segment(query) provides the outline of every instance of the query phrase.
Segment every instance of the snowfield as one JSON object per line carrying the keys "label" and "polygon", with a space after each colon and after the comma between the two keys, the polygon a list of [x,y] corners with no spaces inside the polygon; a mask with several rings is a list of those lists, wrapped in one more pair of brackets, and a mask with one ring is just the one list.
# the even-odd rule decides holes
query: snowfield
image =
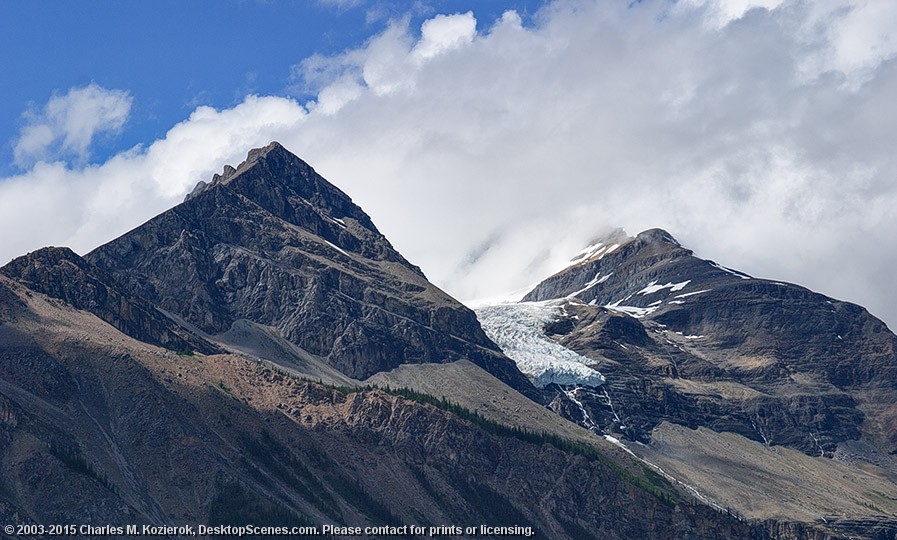
{"label": "snowfield", "polygon": [[503,351],[506,355],[515,361],[519,369],[532,380],[537,387],[544,387],[552,383],[564,386],[599,386],[605,382],[603,375],[589,366],[593,361],[553,341],[545,335],[544,326],[560,318],[564,313],[565,300],[550,300],[542,302],[507,303],[478,307],[475,312],[485,332]]}

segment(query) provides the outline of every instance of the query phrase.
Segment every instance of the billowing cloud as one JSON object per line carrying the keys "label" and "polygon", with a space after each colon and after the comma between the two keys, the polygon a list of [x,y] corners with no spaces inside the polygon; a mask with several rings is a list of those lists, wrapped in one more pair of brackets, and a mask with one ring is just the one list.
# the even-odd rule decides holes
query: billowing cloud
{"label": "billowing cloud", "polygon": [[421,36],[414,48],[412,54],[423,61],[447,52],[470,44],[476,36],[476,20],[471,12],[457,15],[438,15],[431,19],[424,22],[421,28]]}
{"label": "billowing cloud", "polygon": [[88,86],[72,88],[64,95],[55,95],[40,111],[30,111],[25,115],[26,123],[14,145],[14,159],[19,166],[26,166],[49,157],[70,156],[82,161],[87,158],[88,150],[96,135],[106,132],[116,132],[122,129],[130,113],[132,98],[126,91],[105,89],[92,82]]}
{"label": "billowing cloud", "polygon": [[526,26],[514,11],[485,26],[470,13],[436,16],[417,29],[399,20],[358,48],[333,57],[314,56],[294,70],[317,97],[304,106],[283,98],[250,98],[230,111],[199,110],[155,144],[124,153],[99,166],[78,169],[42,162],[20,177],[0,183],[0,227],[21,227],[34,219],[22,212],[7,218],[9,199],[31,201],[36,185],[51,195],[42,234],[29,230],[6,257],[50,242],[74,243],[84,251],[180,199],[193,184],[227,162],[239,162],[248,147],[278,139],[347,192],[367,210],[396,247],[450,293],[467,300],[528,286],[560,267],[595,235],[619,225],[634,233],[652,226],[665,227],[698,254],[759,276],[798,282],[828,294],[863,304],[895,325],[897,296],[889,282],[897,261],[897,120],[896,12],[887,2],[861,1],[670,2],[558,1],[549,4]]}
{"label": "billowing cloud", "polygon": [[326,121],[314,116],[289,142],[368,206],[400,248],[452,293],[469,299],[527,285],[559,267],[593,235],[619,224],[634,233],[651,226],[666,227],[701,254],[760,275],[797,281],[828,293],[868,304],[879,314],[890,313],[887,303],[878,300],[895,249],[895,163],[886,145],[895,137],[894,108],[888,96],[895,88],[891,34],[879,33],[877,45],[854,49],[849,62],[843,53],[859,31],[851,21],[887,15],[880,5],[767,2],[770,7],[722,12],[719,4],[673,5],[667,3],[557,2],[542,11],[533,28],[523,27],[519,16],[511,11],[487,30],[456,41],[457,45],[422,63],[418,52],[432,38],[395,25],[360,49],[323,61],[339,78],[335,85],[355,84],[353,98],[341,101],[338,115]]}

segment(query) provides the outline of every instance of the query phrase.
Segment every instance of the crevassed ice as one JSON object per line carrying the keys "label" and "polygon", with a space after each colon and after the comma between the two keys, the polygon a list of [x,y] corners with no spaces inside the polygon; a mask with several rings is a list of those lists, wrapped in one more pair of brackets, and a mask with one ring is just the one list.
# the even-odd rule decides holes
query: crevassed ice
{"label": "crevassed ice", "polygon": [[564,300],[550,300],[542,302],[525,302],[500,304],[479,307],[475,312],[485,332],[503,351],[510,358],[515,361],[519,369],[539,387],[554,383],[564,386],[574,385],[599,386],[606,380],[601,373],[589,366],[593,361],[553,341],[544,334],[545,325],[558,319],[564,312]]}

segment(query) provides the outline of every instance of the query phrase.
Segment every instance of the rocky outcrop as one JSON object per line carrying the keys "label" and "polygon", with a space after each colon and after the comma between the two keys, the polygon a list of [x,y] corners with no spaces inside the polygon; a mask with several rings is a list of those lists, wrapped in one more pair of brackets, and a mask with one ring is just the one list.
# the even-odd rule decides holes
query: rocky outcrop
{"label": "rocky outcrop", "polygon": [[32,290],[60,299],[76,308],[91,312],[112,325],[122,332],[138,340],[181,352],[197,351],[208,354],[221,352],[220,348],[193,334],[164,315],[138,296],[128,293],[112,278],[67,248],[48,247],[15,259],[0,269],[0,274],[16,279]]}
{"label": "rocky outcrop", "polygon": [[448,362],[468,358],[536,400],[541,395],[484,334],[472,312],[427,281],[422,272],[397,253],[364,212],[348,196],[318,175],[310,166],[275,142],[267,147],[251,151],[243,164],[227,169],[181,204],[87,255],[87,259],[141,297],[210,334],[224,333],[236,320],[245,319],[277,329],[284,338],[350,376],[361,379],[406,363]]}

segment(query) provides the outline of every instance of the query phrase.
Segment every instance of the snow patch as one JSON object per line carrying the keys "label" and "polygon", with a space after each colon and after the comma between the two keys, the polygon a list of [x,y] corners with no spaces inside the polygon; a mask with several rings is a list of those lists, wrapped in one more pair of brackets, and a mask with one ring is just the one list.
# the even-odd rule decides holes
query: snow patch
{"label": "snow patch", "polygon": [[[674,296],[674,298],[678,299],[685,298],[696,295],[711,291],[713,289],[703,289],[705,290],[701,290],[682,294]],[[669,302],[672,303],[674,302]]]}
{"label": "snow patch", "polygon": [[687,280],[679,283],[673,283],[669,282],[663,285],[657,285],[657,281],[652,281],[650,284],[635,294],[643,295],[652,294],[660,291],[669,288],[672,293],[684,289],[689,284],[691,280]]}
{"label": "snow patch", "polygon": [[332,243],[326,240],[322,239],[327,245],[344,255],[349,256],[349,254],[345,251],[339,247]]}
{"label": "snow patch", "polygon": [[594,361],[560,345],[546,336],[544,330],[546,325],[559,319],[563,313],[565,300],[550,300],[542,302],[528,302],[510,303],[479,307],[475,312],[486,334],[515,362],[520,370],[531,379],[536,386],[543,387],[553,383],[563,386],[599,386],[605,382],[604,375],[589,366]]}
{"label": "snow patch", "polygon": [[718,264],[713,261],[706,261],[710,264],[716,268],[745,280],[752,279],[751,277],[747,275],[742,273],[728,268]]}
{"label": "snow patch", "polygon": [[620,244],[615,243],[609,246],[600,241],[587,247],[572,258],[567,268],[585,263],[594,260],[598,260],[611,253],[620,247]]}
{"label": "snow patch", "polygon": [[656,311],[658,306],[650,307],[627,306],[615,304],[605,306],[605,307],[612,310],[628,314],[636,318],[642,318]]}
{"label": "snow patch", "polygon": [[630,295],[625,298],[604,306],[606,308],[611,310],[628,314],[636,318],[642,318],[652,313],[658,309],[661,305],[655,303],[648,307],[644,307],[620,305],[630,299],[632,295]]}
{"label": "snow patch", "polygon": [[322,212],[318,212],[321,217],[325,220],[338,226],[344,229],[346,228],[346,225],[342,221],[332,217]]}
{"label": "snow patch", "polygon": [[625,451],[634,457],[641,460],[634,452],[627,447],[618,439],[610,435],[605,434],[604,437],[607,441],[617,446]]}
{"label": "snow patch", "polygon": [[605,251],[607,247],[604,243],[598,242],[588,246],[571,259],[571,265],[587,261]]}
{"label": "snow patch", "polygon": [[602,277],[600,271],[595,277],[586,284],[583,288],[568,295],[567,294],[567,298],[575,297],[597,285],[606,282],[614,272]]}

